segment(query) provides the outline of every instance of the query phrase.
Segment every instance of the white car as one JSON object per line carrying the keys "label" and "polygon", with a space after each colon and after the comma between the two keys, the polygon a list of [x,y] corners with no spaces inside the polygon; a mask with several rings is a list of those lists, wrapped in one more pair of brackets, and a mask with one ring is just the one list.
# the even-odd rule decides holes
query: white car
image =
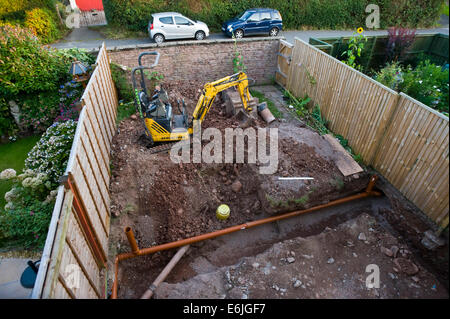
{"label": "white car", "polygon": [[194,21],[176,12],[166,12],[162,13],[157,13],[153,14],[148,27],[149,36],[158,44],[170,39],[178,39],[191,38],[199,40],[202,40],[209,36],[209,28],[204,22],[198,21]]}

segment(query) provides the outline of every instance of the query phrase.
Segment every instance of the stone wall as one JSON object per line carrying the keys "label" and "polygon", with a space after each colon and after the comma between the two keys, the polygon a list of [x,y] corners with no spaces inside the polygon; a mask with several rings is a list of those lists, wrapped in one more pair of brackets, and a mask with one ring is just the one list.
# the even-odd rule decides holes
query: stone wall
{"label": "stone wall", "polygon": [[[164,81],[194,81],[209,82],[233,74],[233,58],[235,50],[235,45],[233,39],[222,39],[220,40],[190,41],[169,42],[159,45],[153,44],[115,48],[108,53],[112,62],[126,66],[130,69],[138,65],[138,57],[140,53],[147,51],[156,51],[160,53],[159,65],[153,69],[164,75]],[[277,56],[280,38],[264,38],[241,39],[237,43],[237,49],[243,56],[247,75],[255,80],[257,85],[269,83],[274,79],[277,66]],[[143,64],[149,64],[153,63],[154,58],[146,55],[143,59]]]}

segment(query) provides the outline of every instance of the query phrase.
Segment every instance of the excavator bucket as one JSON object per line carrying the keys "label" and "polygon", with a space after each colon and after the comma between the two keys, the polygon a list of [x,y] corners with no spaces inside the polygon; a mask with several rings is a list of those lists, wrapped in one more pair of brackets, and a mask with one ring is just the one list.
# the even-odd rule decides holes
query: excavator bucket
{"label": "excavator bucket", "polygon": [[241,109],[237,113],[234,117],[239,123],[239,127],[243,128],[244,129],[249,127],[254,124],[254,119],[247,114],[246,112]]}

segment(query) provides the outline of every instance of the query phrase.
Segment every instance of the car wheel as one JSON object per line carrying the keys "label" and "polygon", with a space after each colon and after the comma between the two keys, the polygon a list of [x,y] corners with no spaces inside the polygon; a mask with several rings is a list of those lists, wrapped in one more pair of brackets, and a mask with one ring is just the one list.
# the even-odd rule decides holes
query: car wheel
{"label": "car wheel", "polygon": [[271,29],[269,33],[269,35],[274,37],[278,35],[279,31],[279,29],[274,27],[274,28]]}
{"label": "car wheel", "polygon": [[205,39],[205,35],[206,36],[204,32],[202,31],[197,31],[195,34],[195,39],[197,40],[201,40]]}
{"label": "car wheel", "polygon": [[165,38],[162,34],[156,34],[153,39],[154,39],[155,42],[159,44],[164,42]]}
{"label": "car wheel", "polygon": [[244,31],[240,29],[237,29],[234,33],[235,38],[239,39],[243,38],[244,34]]}

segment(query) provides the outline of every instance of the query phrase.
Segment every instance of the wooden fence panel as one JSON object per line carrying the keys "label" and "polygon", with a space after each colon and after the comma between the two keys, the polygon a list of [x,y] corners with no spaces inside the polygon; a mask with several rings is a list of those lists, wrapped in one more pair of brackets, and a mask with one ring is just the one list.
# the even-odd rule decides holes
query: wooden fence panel
{"label": "wooden fence panel", "polygon": [[360,154],[366,164],[373,166],[410,200],[443,229],[449,225],[449,135],[448,118],[404,94],[399,94],[301,40],[296,39],[292,54],[292,58],[287,75],[286,88],[298,97],[310,96],[313,105],[318,104],[325,119],[329,121],[331,130],[347,139],[355,153]]}
{"label": "wooden fence panel", "polygon": [[449,135],[448,118],[406,95],[401,93],[398,108],[393,117],[392,124],[387,131],[374,162],[374,167],[381,173],[398,189],[439,225],[445,227],[445,221],[449,211]]}
{"label": "wooden fence panel", "polygon": [[95,69],[81,99],[83,106],[79,119],[66,171],[66,184],[59,188],[51,223],[37,280],[32,294],[33,298],[104,298],[104,289],[102,279],[107,254],[110,219],[110,203],[109,184],[111,175],[109,165],[111,144],[115,130],[118,101],[117,94],[111,74],[105,45],[103,44],[97,58]]}
{"label": "wooden fence panel", "polygon": [[335,133],[344,136],[352,146],[355,152],[361,155],[367,164],[371,164],[377,146],[396,105],[398,94],[363,74],[354,70],[350,67],[300,40],[296,39],[288,76],[287,89],[297,96],[303,97],[308,95],[314,103],[319,105],[324,116],[330,123],[330,129]]}

